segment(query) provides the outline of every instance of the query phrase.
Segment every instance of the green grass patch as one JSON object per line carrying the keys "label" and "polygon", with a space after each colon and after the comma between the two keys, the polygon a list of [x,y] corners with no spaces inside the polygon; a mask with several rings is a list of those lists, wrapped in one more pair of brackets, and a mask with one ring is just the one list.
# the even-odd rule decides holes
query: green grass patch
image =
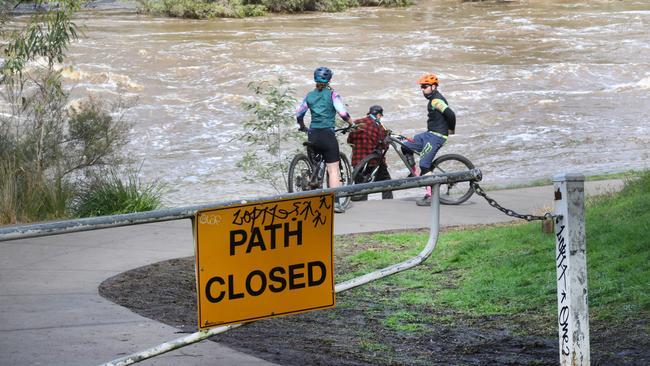
{"label": "green grass patch", "polygon": [[[384,325],[395,330],[418,331],[418,309],[437,308],[473,316],[516,316],[524,314],[543,317],[555,314],[557,304],[556,291],[555,235],[542,234],[539,223],[526,224],[486,227],[476,229],[446,231],[441,234],[435,252],[423,265],[375,282],[358,290],[361,295],[354,298],[365,298],[402,309],[384,318]],[[650,313],[650,178],[650,172],[646,172],[629,179],[621,192],[589,199],[586,208],[587,254],[590,318],[617,323],[630,318],[647,317]],[[357,248],[355,253],[342,257],[337,271],[343,273],[347,271],[357,275],[388,266],[408,258],[420,251],[427,239],[428,232],[403,232],[355,236],[349,240],[337,240],[337,247],[343,252]],[[338,277],[350,278],[350,274]]]}
{"label": "green grass patch", "polygon": [[421,318],[418,313],[406,310],[400,310],[391,314],[383,320],[383,324],[387,327],[399,331],[416,331],[421,329],[422,325],[417,323]]}

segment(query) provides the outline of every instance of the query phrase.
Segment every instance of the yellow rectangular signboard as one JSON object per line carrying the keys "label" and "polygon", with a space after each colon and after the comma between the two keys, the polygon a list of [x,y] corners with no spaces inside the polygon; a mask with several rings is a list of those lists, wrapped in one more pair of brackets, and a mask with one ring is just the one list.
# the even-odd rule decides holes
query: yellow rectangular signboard
{"label": "yellow rectangular signboard", "polygon": [[333,216],[334,194],[330,193],[303,197],[245,204],[197,212],[194,223],[196,250],[198,321],[200,329],[282,315],[331,307],[335,305],[333,250]]}

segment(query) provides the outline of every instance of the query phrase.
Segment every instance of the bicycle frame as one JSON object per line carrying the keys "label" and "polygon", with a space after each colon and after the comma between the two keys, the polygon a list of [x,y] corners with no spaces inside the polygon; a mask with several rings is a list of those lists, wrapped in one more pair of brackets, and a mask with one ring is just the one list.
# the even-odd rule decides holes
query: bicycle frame
{"label": "bicycle frame", "polygon": [[[409,148],[398,139],[390,135],[384,139],[384,142],[387,146],[387,148],[381,150],[377,149],[381,154],[382,159],[385,159],[386,154],[387,154],[391,147],[397,154],[400,158],[403,163],[411,173],[415,176],[416,174],[415,168],[410,167],[407,158],[401,150],[397,145]],[[372,173],[373,177],[376,174],[377,168]],[[413,151],[414,154],[419,156],[419,153]]]}
{"label": "bicycle frame", "polygon": [[[325,158],[321,152],[316,149],[313,143],[308,141],[303,143],[305,147],[306,153],[299,153],[295,155],[289,167],[288,188],[288,192],[301,191],[305,191],[317,189],[322,189],[326,184],[328,170]],[[340,180],[342,185],[350,184],[352,170],[350,166],[349,160],[343,152],[339,152]],[[342,207],[346,207],[349,203],[350,198],[346,196],[340,201]],[[334,130],[335,133],[347,133],[352,128],[347,127]],[[309,166],[308,170],[304,168],[296,174],[295,168],[300,164]]]}
{"label": "bicycle frame", "polygon": [[[415,176],[416,174],[415,168],[410,166],[408,161],[406,157],[402,151],[396,146],[399,145],[408,148],[408,147],[395,137],[389,135],[386,139],[389,146],[393,148],[400,158],[409,171]],[[420,155],[420,154],[412,150],[414,155]],[[389,151],[387,147],[386,152]]]}
{"label": "bicycle frame", "polygon": [[314,170],[310,179],[309,186],[314,189],[322,188],[324,182],[323,182],[326,170],[326,166],[324,158],[321,153],[316,152],[311,145],[305,145],[308,159],[310,163],[314,168]]}

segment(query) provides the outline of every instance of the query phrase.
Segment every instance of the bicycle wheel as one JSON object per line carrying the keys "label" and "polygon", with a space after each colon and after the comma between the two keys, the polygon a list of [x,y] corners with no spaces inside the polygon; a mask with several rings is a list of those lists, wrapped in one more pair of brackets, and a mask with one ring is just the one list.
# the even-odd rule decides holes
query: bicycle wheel
{"label": "bicycle wheel", "polygon": [[288,178],[288,193],[294,192],[307,191],[312,189],[309,185],[313,171],[313,167],[308,158],[305,154],[300,153],[300,154],[295,155],[289,167]]}
{"label": "bicycle wheel", "polygon": [[[350,162],[346,155],[340,152],[339,166],[340,170],[340,176],[341,178],[340,183],[343,187],[343,185],[353,185],[352,175],[352,171]],[[340,197],[340,203],[345,210],[350,206],[351,197],[350,196]]]}
{"label": "bicycle wheel", "polygon": [[[474,192],[469,181],[464,182],[459,182],[440,185],[440,201],[442,204],[453,205],[458,205],[468,200]],[[474,167],[470,160],[459,154],[447,154],[441,156],[434,160],[433,165],[433,174],[441,174],[451,172],[455,172],[473,169]]]}
{"label": "bicycle wheel", "polygon": [[[346,155],[341,152],[339,158],[340,180],[339,185],[341,186],[348,185],[352,184],[352,176],[351,167],[348,159]],[[339,197],[339,204],[345,209],[349,208],[350,202],[350,196]],[[324,184],[329,188],[329,177],[326,171],[324,180]]]}
{"label": "bicycle wheel", "polygon": [[[353,184],[357,184],[370,183],[375,181],[380,164],[382,159],[381,155],[373,153],[367,156],[360,161],[355,167],[352,173],[352,178]],[[357,195],[352,197],[359,200],[363,200],[367,199],[367,195]]]}

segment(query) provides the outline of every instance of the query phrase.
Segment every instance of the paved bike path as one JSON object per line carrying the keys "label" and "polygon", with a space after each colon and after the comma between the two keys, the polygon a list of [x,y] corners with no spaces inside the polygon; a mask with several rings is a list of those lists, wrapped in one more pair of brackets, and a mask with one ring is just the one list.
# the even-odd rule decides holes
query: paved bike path
{"label": "paved bike path", "polygon": [[[101,297],[98,293],[98,285],[107,278],[137,267],[169,259],[193,255],[194,249],[190,220],[175,221],[5,242],[0,242],[0,365],[97,365],[182,336],[177,329],[140,316]],[[335,234],[429,227],[429,208],[415,206],[414,198],[355,202],[354,207],[344,214],[335,215]],[[267,362],[212,342],[204,341],[142,362],[141,365],[273,365]],[[458,206],[441,206],[441,226],[449,226],[493,223],[513,220],[487,204],[484,199],[475,195],[465,204]],[[503,205],[521,213],[539,214],[552,209],[553,199],[551,186],[487,192]],[[617,180],[586,183],[587,195],[620,188],[622,182]]]}

